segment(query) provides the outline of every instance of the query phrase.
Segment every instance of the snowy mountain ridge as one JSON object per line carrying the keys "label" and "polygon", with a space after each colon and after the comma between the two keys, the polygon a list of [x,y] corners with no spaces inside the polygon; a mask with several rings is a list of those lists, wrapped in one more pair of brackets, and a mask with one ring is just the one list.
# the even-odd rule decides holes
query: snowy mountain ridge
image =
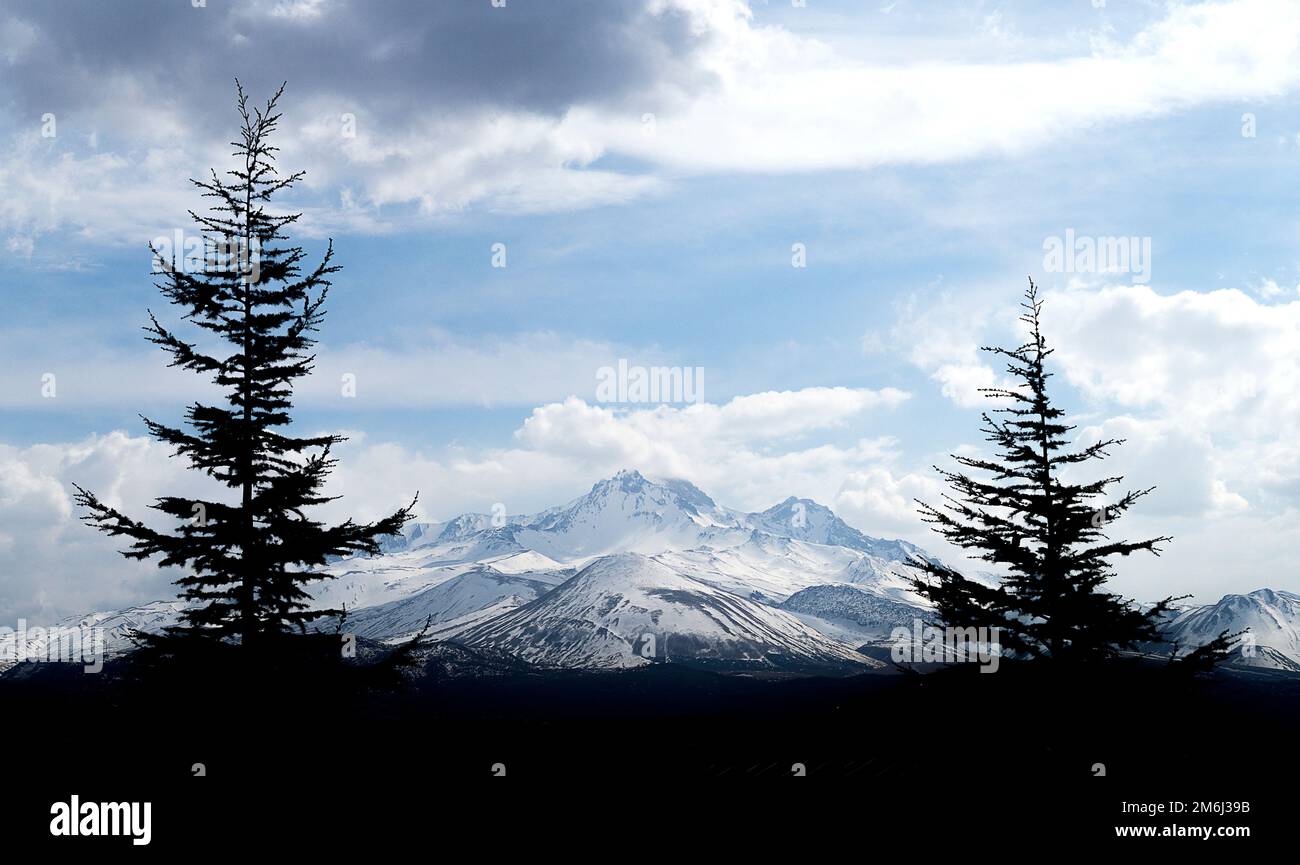
{"label": "snowy mountain ridge", "polygon": [[[925,614],[925,603],[910,587],[911,560],[929,555],[907,541],[870,538],[812,500],[791,497],[763,511],[745,512],[724,507],[685,479],[652,480],[631,469],[595,483],[589,491],[566,504],[529,515],[463,514],[444,523],[413,523],[384,544],[380,556],[334,560],[322,570],[332,577],[316,587],[317,609],[346,609],[345,631],[388,643],[406,639],[427,626],[426,637],[509,655],[538,666],[624,668],[669,661],[735,669],[835,668],[853,672],[875,666],[857,648],[886,642],[892,629]],[[1169,632],[1184,647],[1202,644],[1223,630],[1250,628],[1256,648],[1249,665],[1300,670],[1300,595],[1263,588],[1248,595],[1228,595],[1216,604],[1185,610],[1170,619]],[[183,603],[174,601],[66,621],[64,625],[106,626],[110,650],[123,648],[130,626],[152,631],[175,622]],[[333,618],[320,626],[332,630],[339,623]]]}

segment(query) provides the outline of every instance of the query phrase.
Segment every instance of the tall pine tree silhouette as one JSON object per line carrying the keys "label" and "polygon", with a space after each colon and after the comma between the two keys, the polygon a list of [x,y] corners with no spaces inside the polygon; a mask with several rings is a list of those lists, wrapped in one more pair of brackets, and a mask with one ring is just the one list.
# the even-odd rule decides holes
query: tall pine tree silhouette
{"label": "tall pine tree silhouette", "polygon": [[296,437],[288,434],[294,382],[312,371],[315,339],[334,266],[332,240],[320,262],[306,271],[304,249],[289,245],[284,232],[302,214],[276,215],[266,208],[273,195],[293,186],[305,173],[280,176],[275,166],[277,148],[268,142],[281,117],[276,108],[284,86],[262,108],[252,107],[237,80],[237,106],[242,122],[240,139],[232,143],[238,165],[221,176],[213,169],[209,180],[191,180],[212,203],[206,216],[189,211],[205,237],[203,268],[189,268],[151,246],[162,280],[155,284],[171,303],[185,311],[183,318],[209,334],[205,341],[226,347],[217,354],[181,338],[149,312],[148,339],[171,354],[171,365],[209,376],[223,390],[225,405],[191,404],[186,411],[189,431],[144,419],[151,434],[231,491],[226,502],[162,496],[151,507],[181,521],[173,532],[158,531],[106,505],[92,493],[78,486],[77,502],[89,511],[82,519],[107,533],[134,541],[122,554],[130,558],[159,557],[159,565],[182,567],[189,572],[176,581],[191,604],[168,636],[238,637],[244,646],[267,645],[268,638],[305,629],[307,621],[336,611],[311,611],[308,584],[324,576],[316,570],[332,555],[378,552],[378,538],[396,533],[411,516],[412,504],[375,523],[344,522],[330,527],[307,516],[308,509],[331,500],[321,490],[334,464],[330,448],[344,439],[339,436]]}
{"label": "tall pine tree silhouette", "polygon": [[[982,415],[986,439],[995,445],[996,457],[952,456],[960,467],[980,475],[938,469],[952,491],[941,508],[917,501],[922,518],[954,545],[977,552],[979,558],[1004,566],[1009,575],[995,588],[966,578],[946,565],[921,559],[914,562],[923,573],[912,585],[933,604],[944,625],[1001,628],[1001,645],[1017,658],[1081,663],[1112,658],[1120,651],[1160,640],[1160,624],[1178,598],[1169,597],[1144,610],[1103,588],[1113,573],[1109,559],[1144,551],[1158,555],[1165,536],[1132,542],[1108,537],[1114,522],[1154,488],[1129,491],[1110,504],[1103,503],[1109,489],[1123,480],[1115,475],[1082,482],[1063,479],[1063,470],[1105,458],[1123,439],[1107,439],[1072,451],[1067,435],[1075,428],[1060,422],[1064,412],[1052,404],[1047,391],[1046,360],[1051,354],[1040,328],[1041,301],[1031,279],[1020,319],[1029,327],[1030,341],[1014,349],[985,346],[984,350],[1006,358],[1006,373],[1019,384],[1014,388],[983,388],[987,395],[1007,402],[1007,406]],[[1226,655],[1232,638],[1225,633],[1180,661],[1201,668]]]}

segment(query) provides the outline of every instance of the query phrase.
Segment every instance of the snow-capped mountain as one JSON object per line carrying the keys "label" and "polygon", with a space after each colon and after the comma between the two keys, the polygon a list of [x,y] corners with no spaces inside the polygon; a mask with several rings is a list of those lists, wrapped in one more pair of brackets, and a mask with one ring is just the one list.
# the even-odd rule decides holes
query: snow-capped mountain
{"label": "snow-capped mountain", "polygon": [[1227,594],[1217,603],[1184,612],[1173,621],[1167,632],[1171,641],[1177,641],[1181,649],[1189,649],[1208,642],[1224,631],[1234,633],[1248,629],[1241,648],[1229,658],[1229,663],[1247,666],[1277,668],[1300,672],[1300,594],[1269,589],[1259,589],[1244,595]]}
{"label": "snow-capped mountain", "polygon": [[[387,555],[367,560],[345,560],[329,566],[339,579],[327,585],[321,603],[350,604],[347,628],[369,637],[394,639],[414,633],[428,621],[433,637],[512,652],[536,664],[551,665],[633,666],[653,662],[632,641],[652,632],[669,644],[669,659],[748,663],[868,663],[853,649],[856,633],[843,644],[775,607],[792,594],[814,585],[853,583],[863,592],[903,606],[919,604],[904,576],[909,555],[924,553],[902,542],[879,541],[860,533],[811,500],[791,498],[767,510],[751,514],[723,507],[686,480],[651,480],[636,471],[622,471],[567,504],[528,516],[467,514],[440,525],[435,541],[427,541],[434,528],[422,523],[407,528],[408,544],[393,543]],[[572,615],[579,588],[600,599],[587,606],[594,610],[619,611],[612,621],[604,614]],[[549,627],[564,631],[566,638],[538,636]],[[655,580],[678,593],[655,594]],[[566,598],[565,616],[552,611]]]}
{"label": "snow-capped mountain", "polygon": [[539,666],[623,668],[670,661],[707,662],[780,668],[856,665],[864,669],[878,665],[847,645],[830,639],[789,614],[681,574],[641,554],[625,553],[603,556],[539,599],[464,631],[457,640],[472,647],[500,650]]}
{"label": "snow-capped mountain", "polygon": [[[844,523],[831,510],[808,499],[789,498],[765,510],[749,513],[724,507],[686,480],[652,480],[635,471],[622,471],[567,504],[530,515],[465,514],[443,523],[414,523],[385,543],[381,555],[334,560],[322,570],[332,578],[314,586],[318,609],[346,609],[345,630],[364,637],[396,643],[426,628],[427,638],[546,666],[630,667],[661,661],[753,666],[870,666],[856,648],[885,641],[893,628],[925,616],[925,602],[911,590],[911,560],[929,555],[907,541],[872,538]],[[1300,595],[1261,589],[1246,596],[1231,595],[1211,606],[1185,610],[1170,619],[1169,632],[1185,649],[1207,641],[1223,630],[1250,628],[1256,646],[1253,665],[1300,670],[1297,617]],[[157,630],[176,621],[181,602],[158,603],[84,619],[107,628],[110,653],[127,645],[127,629]],[[334,630],[333,618],[319,626]]]}
{"label": "snow-capped mountain", "polygon": [[902,540],[885,540],[872,538],[843,522],[828,508],[808,499],[800,499],[792,497],[762,512],[747,515],[748,524],[769,535],[822,545],[843,547],[869,554],[877,559],[893,561],[904,561],[911,557],[926,559],[930,556],[914,545]]}
{"label": "snow-capped mountain", "polygon": [[[136,630],[154,634],[178,624],[186,603],[178,600],[164,601],[160,600],[116,611],[100,612],[66,618],[54,624],[59,643],[53,646],[49,628],[31,628],[21,633],[8,629],[0,633],[0,672],[13,666],[15,657],[47,659],[56,658],[69,661],[90,660],[99,650],[95,642],[102,639],[102,650],[110,658],[133,646],[131,636]],[[69,634],[75,630],[81,645],[73,645]],[[17,645],[21,636],[24,647]]]}
{"label": "snow-capped mountain", "polygon": [[735,540],[748,532],[741,515],[719,507],[704,493],[686,481],[674,480],[653,483],[635,471],[625,471],[595,484],[590,492],[565,506],[544,511],[513,526],[512,537],[525,548],[568,562],[590,560],[602,555],[626,552],[652,553],[692,547],[702,543]]}
{"label": "snow-capped mountain", "polygon": [[[831,622],[778,608],[791,595],[814,586],[847,585],[887,606],[915,607],[921,600],[910,593],[905,574],[909,555],[925,555],[904,542],[874,540],[844,523],[827,508],[809,500],[792,498],[761,512],[748,513],[721,506],[693,484],[680,479],[652,480],[634,470],[595,483],[584,496],[532,515],[465,514],[441,523],[414,523],[386,542],[380,555],[336,560],[322,569],[333,578],[315,586],[317,608],[347,610],[343,628],[362,637],[396,642],[424,629],[429,638],[510,653],[532,663],[550,666],[637,666],[661,660],[756,667],[831,666],[863,670],[875,663],[855,650],[863,634],[837,630]],[[647,652],[642,638],[655,640],[658,654]],[[332,618],[318,626],[332,630],[339,622]]]}

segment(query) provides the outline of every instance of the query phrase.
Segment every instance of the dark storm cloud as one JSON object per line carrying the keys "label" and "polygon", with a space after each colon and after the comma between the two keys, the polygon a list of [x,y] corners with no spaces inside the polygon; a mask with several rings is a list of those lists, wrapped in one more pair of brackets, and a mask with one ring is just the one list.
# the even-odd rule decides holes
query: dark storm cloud
{"label": "dark storm cloud", "polygon": [[[141,0],[134,2],[11,0],[0,13],[0,34],[8,33],[10,57],[0,82],[0,94],[24,115],[97,108],[106,85],[139,87],[156,96],[160,104],[181,107],[206,96],[226,101],[233,77],[243,78],[252,93],[259,96],[287,78],[297,99],[323,93],[362,105],[371,113],[396,118],[403,112],[490,106],[555,114],[576,103],[617,104],[636,99],[638,108],[666,89],[692,91],[709,82],[691,62],[701,44],[681,12],[647,15],[642,2],[615,0],[510,0],[504,9],[484,0],[324,0],[313,15],[309,4],[209,0],[206,7],[194,8],[188,0]],[[185,112],[191,120],[212,112]]]}

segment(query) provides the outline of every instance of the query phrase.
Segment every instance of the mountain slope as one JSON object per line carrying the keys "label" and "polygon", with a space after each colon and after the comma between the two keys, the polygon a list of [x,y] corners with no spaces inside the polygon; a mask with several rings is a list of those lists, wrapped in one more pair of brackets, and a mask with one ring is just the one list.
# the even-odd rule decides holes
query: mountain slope
{"label": "mountain slope", "polygon": [[[66,618],[53,626],[65,633],[72,630],[80,631],[81,646],[79,650],[83,659],[89,660],[97,650],[95,640],[102,639],[101,645],[105,655],[112,658],[134,647],[132,632],[157,633],[180,622],[180,616],[188,604],[181,600],[157,601],[116,611],[100,612]],[[21,655],[33,659],[60,655],[60,647],[52,644],[46,628],[28,630],[26,634],[24,653],[17,650],[18,633],[10,629],[0,633],[0,672],[14,666],[13,659]],[[74,646],[69,642],[64,642],[63,655],[69,654]]]}
{"label": "mountain slope", "polygon": [[1245,595],[1227,594],[1217,603],[1185,612],[1168,627],[1168,638],[1187,650],[1209,642],[1226,629],[1232,634],[1249,628],[1249,635],[1243,648],[1231,656],[1228,662],[1238,665],[1288,669],[1300,672],[1300,594],[1261,588]]}
{"label": "mountain slope", "polygon": [[572,575],[572,571],[504,573],[488,565],[478,565],[453,578],[421,590],[413,595],[379,605],[363,608],[349,614],[344,627],[347,632],[374,639],[396,639],[416,633],[427,623],[434,627],[492,607],[507,609],[532,601],[549,591]]}
{"label": "mountain slope", "polygon": [[[780,609],[795,614],[821,631],[830,632],[836,631],[854,635],[859,640],[886,640],[895,626],[911,629],[920,612],[915,605],[895,600],[852,585],[818,585],[797,592],[780,605]],[[804,617],[815,617],[815,623]]]}
{"label": "mountain slope", "polygon": [[598,559],[545,596],[462,633],[458,641],[472,647],[499,650],[544,667],[625,668],[663,661],[740,665],[756,668],[832,667],[865,669],[875,665],[848,646],[829,639],[788,614],[683,575],[643,555],[624,553]]}

